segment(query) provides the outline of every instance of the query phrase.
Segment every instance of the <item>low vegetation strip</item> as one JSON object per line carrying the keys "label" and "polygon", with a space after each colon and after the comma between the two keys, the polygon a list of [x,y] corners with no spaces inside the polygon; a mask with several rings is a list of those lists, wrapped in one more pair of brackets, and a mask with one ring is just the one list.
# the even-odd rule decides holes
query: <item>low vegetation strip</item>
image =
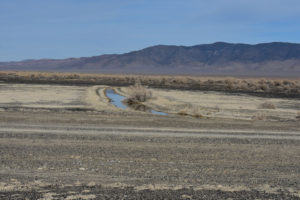
{"label": "low vegetation strip", "polygon": [[215,91],[246,93],[251,93],[256,95],[285,97],[300,97],[300,79],[261,78],[247,78],[225,77],[214,77],[192,76],[182,76],[138,75],[127,75],[105,74],[86,74],[42,72],[22,72],[0,71],[0,82],[17,83],[27,83],[50,84],[81,85],[98,85],[121,86],[128,86],[133,85],[136,83],[141,83],[141,85],[157,88],[176,89],[192,90]]}

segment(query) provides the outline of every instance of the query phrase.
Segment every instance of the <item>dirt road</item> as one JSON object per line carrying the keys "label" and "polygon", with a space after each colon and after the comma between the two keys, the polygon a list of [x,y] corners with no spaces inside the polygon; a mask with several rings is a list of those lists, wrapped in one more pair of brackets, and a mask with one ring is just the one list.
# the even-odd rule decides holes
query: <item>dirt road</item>
{"label": "dirt road", "polygon": [[275,124],[250,124],[242,121],[218,123],[214,120],[189,118],[131,114],[126,116],[101,113],[89,114],[85,112],[55,113],[27,112],[9,112],[0,112],[0,151],[1,155],[0,178],[0,199],[64,199],[175,199],[299,199],[300,191],[300,133],[298,124],[281,124],[281,130],[277,128]]}

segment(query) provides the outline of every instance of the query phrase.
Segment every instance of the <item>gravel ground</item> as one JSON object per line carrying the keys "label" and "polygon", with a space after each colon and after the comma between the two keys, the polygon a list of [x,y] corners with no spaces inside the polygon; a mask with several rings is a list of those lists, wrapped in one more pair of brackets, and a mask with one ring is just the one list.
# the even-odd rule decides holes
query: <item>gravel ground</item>
{"label": "gravel ground", "polygon": [[21,199],[28,199],[32,200],[45,199],[105,199],[109,200],[112,199],[126,199],[130,200],[141,199],[151,200],[156,199],[167,199],[171,200],[176,199],[180,199],[185,200],[190,199],[194,199],[213,200],[218,199],[222,200],[237,199],[256,199],[267,200],[271,199],[278,200],[296,200],[300,198],[294,196],[289,194],[286,194],[282,191],[280,191],[276,194],[268,193],[261,191],[254,190],[248,191],[235,191],[233,192],[217,190],[200,190],[196,191],[192,188],[187,188],[176,190],[144,190],[138,191],[131,187],[121,188],[104,188],[100,186],[88,187],[89,186],[73,187],[66,187],[62,188],[54,186],[55,187],[47,187],[43,188],[43,192],[33,190],[29,191],[0,192],[0,197],[2,200]]}
{"label": "gravel ground", "polygon": [[252,123],[241,121],[227,121],[219,122],[215,120],[140,114],[87,113],[82,111],[74,112],[32,112],[10,111],[0,113],[0,155],[0,199],[138,199],[298,199],[300,192],[300,143],[299,126],[298,122],[264,123]]}
{"label": "gravel ground", "polygon": [[[270,120],[246,120],[211,117],[197,118],[176,115],[162,116],[141,112],[117,109],[111,106],[105,96],[95,93],[99,87],[74,87],[67,93],[62,92],[72,87],[54,86],[44,91],[45,86],[20,85],[34,96],[26,96],[27,91],[14,97],[14,93],[23,90],[14,86],[8,86],[1,91],[6,96],[0,99],[0,199],[38,199],[42,200],[59,199],[228,199],[300,199],[300,123],[295,119],[274,121]],[[42,98],[38,95],[33,95],[35,89],[51,96]],[[60,91],[59,102],[55,101],[55,91]]]}

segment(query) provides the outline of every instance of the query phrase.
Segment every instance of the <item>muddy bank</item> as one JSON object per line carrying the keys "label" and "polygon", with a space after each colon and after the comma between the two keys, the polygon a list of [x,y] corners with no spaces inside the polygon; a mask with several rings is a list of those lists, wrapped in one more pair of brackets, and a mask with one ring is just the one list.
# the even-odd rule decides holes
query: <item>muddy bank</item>
{"label": "muddy bank", "polygon": [[[154,110],[150,107],[149,107],[144,104],[140,102],[128,102],[126,101],[126,97],[119,94],[114,91],[113,89],[109,88],[107,89],[105,89],[104,93],[109,99],[110,103],[117,107],[118,108],[122,109],[126,109],[128,108],[133,110],[145,112],[154,114],[159,115],[164,115],[164,116],[168,115],[167,113],[159,111]],[[99,92],[98,93],[99,95]]]}

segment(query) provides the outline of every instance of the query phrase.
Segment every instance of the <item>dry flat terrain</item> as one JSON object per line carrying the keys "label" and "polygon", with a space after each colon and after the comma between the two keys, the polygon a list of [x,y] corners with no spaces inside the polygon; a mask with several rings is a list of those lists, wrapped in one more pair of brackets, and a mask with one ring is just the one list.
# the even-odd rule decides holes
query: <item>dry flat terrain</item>
{"label": "dry flat terrain", "polygon": [[[210,199],[300,199],[300,143],[299,98],[269,98],[239,94],[215,92],[186,91],[163,89],[151,89],[153,97],[144,104],[158,111],[168,112],[168,117],[129,109],[122,110],[112,106],[105,94],[105,89],[111,87],[102,85],[96,86],[71,86],[49,85],[11,84],[1,83],[0,91],[0,199]],[[128,88],[124,87],[114,87],[117,93],[126,96]],[[275,106],[272,108],[261,107],[266,102]]]}

